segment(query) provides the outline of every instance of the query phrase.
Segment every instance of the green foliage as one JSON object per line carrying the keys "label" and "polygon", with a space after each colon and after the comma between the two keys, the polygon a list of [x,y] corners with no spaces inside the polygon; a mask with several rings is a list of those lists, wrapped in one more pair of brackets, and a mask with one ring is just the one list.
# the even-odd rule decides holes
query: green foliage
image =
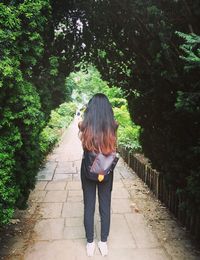
{"label": "green foliage", "polygon": [[114,111],[115,117],[118,123],[119,123],[118,132],[118,145],[125,148],[129,149],[129,151],[132,151],[137,152],[141,151],[141,146],[139,142],[140,131],[140,127],[134,124],[131,119],[127,107],[127,103],[125,99],[124,101],[125,105],[120,106],[122,107],[117,107],[119,106],[114,107]]}
{"label": "green foliage", "polygon": [[[66,1],[56,2],[52,5],[55,11],[56,21],[62,21],[62,28],[69,28],[77,36],[71,38],[76,40],[76,47],[85,60],[95,65],[100,72],[104,80],[108,81],[110,86],[120,86],[126,93],[131,119],[142,128],[140,140],[144,154],[150,159],[154,168],[163,173],[166,182],[174,185],[177,189],[187,191],[187,198],[192,194],[188,186],[196,177],[195,173],[199,172],[199,155],[194,148],[199,146],[199,131],[200,127],[199,116],[199,38],[200,31],[198,25],[200,10],[199,1],[176,1],[172,0],[164,1],[142,1],[138,0],[124,1],[76,1],[66,8]],[[84,78],[81,92],[74,93],[80,103],[84,103],[86,98],[81,94],[92,88],[96,92],[96,86],[101,84],[92,84],[90,88],[85,82],[90,81],[88,73]],[[59,42],[63,47],[63,51],[67,53],[66,41],[63,30]],[[71,27],[76,23],[81,20],[81,28]],[[181,40],[185,40],[180,50]],[[177,36],[176,31],[183,32],[178,34],[182,39]],[[69,15],[69,8],[74,18]],[[191,34],[188,32],[196,32]]]}
{"label": "green foliage", "polygon": [[[193,71],[197,72],[200,67],[200,36],[193,33],[191,34],[187,34],[179,32],[176,32],[177,35],[184,39],[184,43],[180,46],[180,48],[183,52],[183,54],[179,56],[184,62],[184,69],[185,71],[188,75],[193,74]],[[178,111],[184,111],[187,113],[193,114],[193,116],[194,116],[200,113],[200,94],[199,87],[200,83],[197,81],[196,83],[191,86],[189,90],[182,91],[177,91],[177,99],[175,105]]]}
{"label": "green foliage", "polygon": [[[112,98],[112,97],[109,99],[113,107],[116,107],[120,108],[121,106],[126,105],[126,99],[122,98]],[[109,96],[108,94],[107,96]]]}
{"label": "green foliage", "polygon": [[59,75],[58,74],[58,65],[59,65],[58,61],[58,57],[54,56],[53,56],[49,58],[50,62],[51,69],[50,70],[50,75],[55,76]]}
{"label": "green foliage", "polygon": [[188,71],[195,68],[199,68],[200,66],[200,36],[193,33],[189,34],[187,34],[180,32],[176,32],[177,35],[184,39],[185,43],[181,45],[180,49],[183,51],[183,55],[182,55],[179,57],[185,61],[185,70]]}
{"label": "green foliage", "polygon": [[[11,5],[0,3],[0,101],[0,225],[8,223],[13,214],[15,206],[25,207],[30,190],[34,187],[35,177],[41,161],[42,156],[39,145],[39,136],[41,131],[45,124],[43,111],[44,105],[41,107],[41,99],[44,94],[47,98],[50,91],[37,91],[43,87],[42,80],[39,85],[36,79],[43,78],[37,74],[42,72],[46,79],[52,70],[56,68],[55,59],[51,61],[51,68],[44,64],[45,43],[46,30],[50,7],[48,1],[38,0],[30,1],[14,1]],[[50,95],[47,103],[51,103]],[[48,67],[45,74],[44,67]],[[47,109],[44,111],[47,116]]]}
{"label": "green foliage", "polygon": [[66,83],[67,87],[70,83],[73,87],[72,86],[73,90],[72,96],[77,103],[78,104],[86,104],[91,97],[96,93],[101,92],[104,88],[108,88],[106,82],[102,80],[100,74],[96,68],[91,65],[90,65],[86,68],[81,68],[80,71],[71,73],[69,77],[67,78]]}
{"label": "green foliage", "polygon": [[22,145],[20,135],[18,129],[12,125],[10,125],[10,133],[8,132],[3,135],[1,135],[0,142],[0,166],[1,164],[0,171],[0,223],[4,224],[8,223],[9,219],[11,218],[14,211],[14,208],[15,202],[19,194],[19,188],[16,183],[13,174],[15,167],[15,157],[14,155],[16,150],[18,150],[21,146]]}
{"label": "green foliage", "polygon": [[[200,100],[199,61],[199,24],[200,8],[198,0],[184,2],[171,0],[167,1],[144,1],[134,0],[132,1],[94,1],[88,1],[78,5],[84,14],[81,18],[83,30],[81,36],[85,45],[85,59],[93,63],[110,85],[119,86],[126,91],[128,102],[128,107],[132,120],[142,128],[140,140],[144,154],[150,159],[153,166],[164,175],[166,182],[176,188],[185,192],[188,198],[193,197],[192,201],[199,201],[197,192],[192,194],[191,185],[197,190],[199,177],[199,153],[195,147],[199,147],[200,120],[199,109]],[[200,204],[196,203],[196,208],[200,209]],[[176,31],[182,32],[177,35]]]}
{"label": "green foliage", "polygon": [[[55,111],[52,111],[50,117],[49,126],[53,128],[53,127],[62,128],[65,126],[65,121],[67,122],[67,120],[63,121],[62,119],[61,121],[62,117],[62,116]],[[66,115],[65,118],[66,120]]]}
{"label": "green foliage", "polygon": [[196,91],[192,92],[181,91],[177,91],[177,99],[175,105],[175,106],[177,109],[178,110],[185,110],[186,112],[193,113],[198,113],[200,111],[200,107],[199,103],[200,99],[200,93]]}
{"label": "green foliage", "polygon": [[20,96],[17,101],[16,99],[17,105],[13,111],[18,111],[17,116],[15,123],[20,131],[22,141],[22,145],[19,151],[16,153],[15,158],[16,163],[15,168],[15,174],[17,182],[20,188],[20,194],[17,201],[17,205],[24,207],[26,206],[26,201],[28,197],[30,190],[34,187],[35,181],[35,176],[40,163],[40,158],[41,154],[39,148],[38,141],[38,137],[43,125],[42,123],[43,115],[40,109],[41,108],[40,101],[39,97],[34,87],[29,83],[24,82],[20,87],[20,91],[19,92]]}
{"label": "green foliage", "polygon": [[[200,170],[198,161],[200,157],[200,138],[199,134],[200,124],[200,81],[198,80],[190,85],[190,90],[180,91],[177,92],[177,99],[175,105],[176,108],[179,113],[184,113],[184,115],[192,119],[192,123],[190,120],[190,126],[193,130],[193,139],[195,136],[195,142],[191,142],[188,146],[188,152],[186,159],[193,164],[189,168],[189,173],[186,179],[186,186],[183,190],[187,195],[190,199],[190,205],[188,205],[188,208],[197,207],[200,209]],[[178,32],[177,33],[180,37],[184,39],[184,43],[180,47],[184,54],[179,57],[184,61],[184,68],[185,72],[188,77],[194,76],[198,71],[200,67],[200,36],[193,33],[189,34]]]}
{"label": "green foliage", "polygon": [[[37,140],[41,126],[42,113],[40,110],[40,100],[34,86],[23,77],[27,72],[32,64],[39,55],[38,46],[40,46],[38,36],[31,29],[29,33],[22,27],[22,15],[26,16],[26,12],[30,12],[26,5],[28,2],[21,4],[18,8],[14,6],[9,7],[1,3],[0,6],[0,48],[0,53],[1,57],[0,64],[0,76],[1,80],[0,97],[1,110],[0,111],[0,120],[1,124],[0,129],[0,204],[0,224],[6,224],[12,216],[16,204],[24,205],[30,190],[34,184],[35,171],[38,164],[38,158],[40,155],[37,143]],[[33,5],[31,9],[34,14],[33,19],[40,23],[38,6],[35,10]],[[22,71],[22,64],[27,64],[28,67]],[[28,36],[25,41],[21,41],[23,36]],[[32,54],[27,52],[29,47]]]}
{"label": "green foliage", "polygon": [[42,131],[39,138],[39,142],[41,153],[42,151],[43,156],[49,153],[53,148],[58,141],[61,135],[63,128],[67,128],[72,120],[75,114],[76,110],[76,106],[75,104],[71,102],[67,103],[66,102],[62,104],[58,107],[58,108],[52,111],[50,117],[49,121],[45,128]]}
{"label": "green foliage", "polygon": [[78,105],[82,104],[82,105],[86,103],[94,94],[100,92],[105,94],[109,99],[113,107],[114,113],[116,119],[119,124],[118,133],[118,142],[119,146],[127,148],[134,151],[140,151],[141,147],[139,141],[140,131],[140,127],[135,125],[131,120],[129,112],[127,108],[127,100],[123,98],[125,95],[124,91],[120,88],[115,86],[109,87],[106,82],[102,80],[100,74],[95,67],[91,65],[83,69],[78,72],[71,73],[67,80],[68,84],[73,85],[73,96],[74,100]]}
{"label": "green foliage", "polygon": [[[65,53],[59,48],[60,44],[54,37],[55,28],[57,23],[52,24],[53,16],[50,1],[46,0],[26,0],[24,1],[3,1],[0,5],[0,112],[0,225],[8,222],[16,206],[24,208],[30,191],[34,186],[37,172],[44,155],[49,151],[58,138],[56,131],[60,132],[59,128],[67,126],[74,112],[74,105],[63,104],[61,108],[52,113],[50,120],[52,125],[42,130],[48,121],[51,110],[66,100],[70,100],[71,89],[65,90],[65,79],[73,65],[66,60],[70,58],[76,63],[76,58],[74,54],[74,47],[75,42],[69,44],[69,51]],[[68,34],[72,33],[70,28]]]}
{"label": "green foliage", "polygon": [[56,130],[48,126],[46,126],[42,131],[40,135],[40,148],[41,152],[45,155],[47,155],[49,151],[51,151],[56,143],[58,142],[59,138],[59,133],[55,131]]}
{"label": "green foliage", "polygon": [[73,117],[75,115],[76,109],[76,105],[72,102],[66,102],[62,104],[61,104],[57,110],[56,110],[58,114],[64,117],[64,116],[68,116]]}

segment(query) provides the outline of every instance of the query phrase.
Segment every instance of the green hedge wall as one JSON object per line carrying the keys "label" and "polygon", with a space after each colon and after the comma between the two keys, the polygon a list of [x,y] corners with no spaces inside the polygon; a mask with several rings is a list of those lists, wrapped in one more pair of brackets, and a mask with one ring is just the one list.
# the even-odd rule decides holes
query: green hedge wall
{"label": "green hedge wall", "polygon": [[[64,57],[59,56],[59,51],[55,52],[53,47],[54,39],[54,29],[52,25],[52,11],[48,0],[32,0],[17,1],[1,1],[0,6],[0,225],[8,223],[13,214],[15,207],[25,208],[27,199],[30,191],[35,185],[35,177],[40,164],[44,156],[50,148],[48,143],[44,152],[41,146],[41,132],[45,127],[49,119],[51,109],[56,107],[65,100],[70,98],[71,91],[66,90],[65,82],[65,78],[69,71],[70,66]],[[64,70],[59,69],[61,62]]]}
{"label": "green hedge wall", "polygon": [[42,37],[42,33],[45,27],[46,21],[45,17],[41,17],[42,10],[48,10],[48,1],[26,1],[17,6],[0,3],[0,76],[0,224],[6,224],[12,216],[16,205],[24,207],[30,191],[34,187],[35,179],[35,175],[40,163],[39,135],[41,130],[44,125],[44,114],[41,109],[41,104],[40,97],[36,88],[28,79],[27,75],[31,76],[33,72],[33,67],[37,64],[37,60],[41,58],[44,49]]}

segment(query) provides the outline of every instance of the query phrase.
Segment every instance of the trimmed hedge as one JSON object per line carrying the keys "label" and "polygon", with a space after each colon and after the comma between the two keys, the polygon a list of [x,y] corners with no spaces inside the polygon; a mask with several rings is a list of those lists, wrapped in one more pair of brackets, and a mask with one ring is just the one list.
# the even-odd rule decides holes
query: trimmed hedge
{"label": "trimmed hedge", "polygon": [[[40,163],[39,135],[44,123],[43,119],[44,115],[41,109],[40,97],[35,87],[31,82],[27,80],[25,74],[31,74],[34,65],[41,55],[43,51],[43,47],[41,35],[45,27],[46,18],[41,16],[41,10],[48,9],[46,1],[38,1],[32,4],[30,9],[30,2],[27,1],[17,7],[4,5],[0,2],[0,53],[2,57],[0,61],[0,133],[0,224],[6,224],[13,215],[15,205],[25,207],[30,189],[34,187],[35,175]],[[25,21],[29,27],[28,31],[22,26]]]}
{"label": "trimmed hedge", "polygon": [[[67,62],[63,57],[55,56],[54,49],[52,48],[54,40],[53,33],[51,7],[48,0],[26,0],[24,1],[2,1],[0,4],[0,110],[0,225],[8,223],[13,214],[15,207],[25,208],[27,199],[32,188],[33,190],[35,183],[35,177],[41,162],[44,156],[57,140],[54,133],[52,126],[42,131],[49,119],[50,111],[66,100],[70,99],[71,90],[66,90],[65,82],[65,78],[69,70],[69,66]],[[59,118],[65,115],[65,121],[59,127],[67,126],[71,119],[74,109],[71,105],[64,104],[57,110],[60,111]],[[58,69],[61,62],[66,71]],[[54,126],[59,122],[54,120]],[[69,116],[65,114],[69,112]]]}
{"label": "trimmed hedge", "polygon": [[64,103],[59,106],[60,107],[56,109],[51,112],[50,119],[47,125],[42,131],[40,135],[39,140],[40,149],[43,155],[47,154],[52,150],[54,146],[58,141],[62,133],[63,129],[68,127],[74,116],[76,112],[76,106],[74,103],[70,102],[68,103]]}

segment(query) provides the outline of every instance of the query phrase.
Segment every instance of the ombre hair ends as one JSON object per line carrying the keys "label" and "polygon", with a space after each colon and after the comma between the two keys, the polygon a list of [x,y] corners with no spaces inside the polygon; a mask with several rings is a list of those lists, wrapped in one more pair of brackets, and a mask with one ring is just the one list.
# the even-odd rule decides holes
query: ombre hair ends
{"label": "ombre hair ends", "polygon": [[112,107],[108,99],[105,95],[101,93],[96,93],[91,99],[88,103],[87,107],[84,114],[84,118],[80,126],[80,138],[82,142],[83,148],[89,151],[100,152],[106,155],[112,152],[116,151],[116,130],[118,125],[114,119]]}

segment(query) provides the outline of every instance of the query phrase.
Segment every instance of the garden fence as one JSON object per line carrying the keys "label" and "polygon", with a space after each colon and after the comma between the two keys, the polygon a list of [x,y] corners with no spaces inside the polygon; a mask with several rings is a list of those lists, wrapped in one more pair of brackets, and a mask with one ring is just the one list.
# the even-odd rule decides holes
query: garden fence
{"label": "garden fence", "polygon": [[171,211],[180,222],[181,224],[185,226],[196,239],[200,239],[200,213],[196,207],[191,208],[193,209],[188,210],[188,206],[190,202],[188,198],[184,197],[181,193],[178,193],[176,189],[172,186],[168,186],[163,175],[154,169],[151,168],[151,165],[143,161],[139,155],[128,151],[128,150],[120,147],[119,150],[120,154],[125,161],[133,170],[144,182],[150,189],[159,200]]}

